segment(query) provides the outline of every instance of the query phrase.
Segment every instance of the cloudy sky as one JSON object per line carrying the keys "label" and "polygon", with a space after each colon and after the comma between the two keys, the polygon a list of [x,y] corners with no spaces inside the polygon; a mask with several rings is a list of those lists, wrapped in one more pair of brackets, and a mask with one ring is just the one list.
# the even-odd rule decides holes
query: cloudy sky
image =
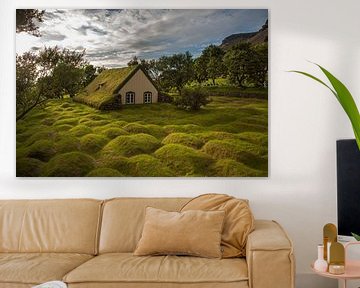
{"label": "cloudy sky", "polygon": [[223,39],[231,34],[243,32],[253,32],[259,30],[268,17],[267,10],[260,9],[214,10],[69,10],[59,9],[57,10],[46,10],[43,23],[39,23],[41,37],[35,37],[23,32],[16,35],[16,51],[20,54],[31,49],[36,50],[44,46],[57,46],[80,50],[86,49],[87,58],[92,64],[101,66],[112,67],[124,66],[135,55],[141,58],[150,59],[181,52],[190,51],[194,56],[198,56],[203,48],[211,44],[220,44]]}

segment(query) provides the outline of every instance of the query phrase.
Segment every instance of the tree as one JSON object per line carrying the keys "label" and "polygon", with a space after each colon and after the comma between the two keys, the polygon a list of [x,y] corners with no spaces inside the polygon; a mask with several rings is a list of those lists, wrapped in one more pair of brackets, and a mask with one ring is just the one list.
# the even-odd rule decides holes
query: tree
{"label": "tree", "polygon": [[209,98],[200,87],[196,87],[198,88],[183,88],[181,94],[175,98],[174,103],[178,108],[186,110],[196,111],[200,109],[201,107],[206,105],[210,102]]}
{"label": "tree", "polygon": [[251,72],[251,77],[256,86],[261,87],[267,87],[268,85],[268,43],[263,43],[255,46],[253,49],[255,53],[255,56],[252,61],[252,67],[250,67],[254,70]]}
{"label": "tree", "polygon": [[105,70],[105,68],[103,65],[102,67],[91,65],[93,64],[88,64],[84,66],[82,86],[85,87],[93,81],[101,72]]}
{"label": "tree", "polygon": [[22,55],[16,55],[16,109],[17,115],[16,120],[21,119],[34,108],[41,105],[49,99],[60,98],[67,92],[72,97],[82,86],[78,84],[83,81],[82,77],[84,67],[87,63],[84,57],[85,51],[79,52],[66,49],[59,49],[58,47],[48,48],[46,47],[38,52],[27,52]]}
{"label": "tree", "polygon": [[35,9],[17,9],[16,12],[16,33],[25,32],[37,37],[41,36],[38,25],[39,24],[35,22],[43,22],[43,16],[45,12],[45,10],[39,11],[41,10]]}
{"label": "tree", "polygon": [[135,56],[131,59],[133,60],[131,60],[126,64],[130,67],[131,66],[135,66],[139,64],[139,60],[137,56]]}
{"label": "tree", "polygon": [[61,62],[56,65],[53,71],[52,76],[52,81],[51,86],[55,86],[55,89],[58,89],[59,93],[57,93],[56,98],[63,97],[61,96],[68,93],[71,98],[83,87],[82,85],[84,74],[84,70],[73,65],[65,62]]}
{"label": "tree", "polygon": [[204,58],[206,62],[206,71],[208,78],[212,79],[213,85],[215,85],[215,79],[223,75],[226,70],[223,61],[224,51],[219,47],[215,45],[211,45],[209,46],[203,50],[202,55]]}
{"label": "tree", "polygon": [[250,81],[253,73],[254,73],[253,64],[253,60],[256,56],[255,52],[251,48],[249,43],[244,42],[236,45],[227,51],[224,57],[224,62],[227,68],[228,72],[229,80],[237,86],[244,89],[246,81]]}
{"label": "tree", "polygon": [[200,84],[205,81],[209,78],[207,72],[207,59],[202,55],[195,59],[194,64],[194,77],[196,81]]}
{"label": "tree", "polygon": [[164,56],[160,58],[158,62],[159,68],[161,72],[160,81],[165,88],[169,89],[172,87],[176,88],[179,94],[181,94],[181,90],[187,83],[193,79],[193,63],[192,56],[188,51],[185,53],[181,53],[170,56]]}

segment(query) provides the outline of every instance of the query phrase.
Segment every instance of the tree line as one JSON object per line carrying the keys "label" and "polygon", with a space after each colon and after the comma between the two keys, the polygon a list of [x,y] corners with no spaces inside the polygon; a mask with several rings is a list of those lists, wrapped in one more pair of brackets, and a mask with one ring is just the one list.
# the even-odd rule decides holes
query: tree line
{"label": "tree line", "polygon": [[267,71],[268,73],[268,44],[264,43],[253,46],[250,43],[242,42],[225,51],[220,47],[215,45],[211,45],[205,48],[200,56],[195,59],[189,52],[174,54],[171,56],[163,56],[156,60],[140,60],[135,56],[128,64],[128,66],[141,64],[162,91],[169,91],[175,88],[180,95],[183,87],[195,80],[199,85],[210,79],[213,85],[216,85],[216,78],[228,78],[231,84],[239,88],[254,87],[260,87],[265,88],[268,84]]}
{"label": "tree line", "polygon": [[[216,79],[220,77],[228,78],[231,84],[241,88],[248,86],[267,87],[268,55],[268,47],[266,42],[255,46],[250,45],[250,43],[242,42],[225,51],[218,46],[212,45],[205,48],[200,56],[195,58],[188,52],[174,54],[170,56],[163,56],[156,60],[140,60],[135,56],[128,64],[129,66],[141,64],[160,89],[168,92],[175,88],[180,97],[174,99],[174,104],[181,108],[195,110],[208,103],[208,99],[199,88],[190,90],[183,87],[195,80],[199,85],[210,79],[213,85],[216,85]],[[16,120],[21,119],[34,108],[44,103],[49,99],[61,98],[66,94],[72,97],[91,82],[91,81],[106,68],[93,66],[85,58],[85,50],[79,51],[56,47],[45,47],[37,51],[30,51],[20,55],[16,55]],[[44,12],[36,9],[17,9],[16,14],[16,33],[25,32],[37,37],[41,37],[38,27],[35,23],[43,21]]]}

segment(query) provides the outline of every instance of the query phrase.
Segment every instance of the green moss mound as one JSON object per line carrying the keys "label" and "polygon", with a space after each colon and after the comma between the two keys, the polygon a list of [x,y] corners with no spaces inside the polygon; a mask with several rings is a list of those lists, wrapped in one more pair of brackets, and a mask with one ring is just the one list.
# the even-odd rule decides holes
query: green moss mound
{"label": "green moss mound", "polygon": [[110,139],[113,139],[119,136],[124,135],[128,135],[129,133],[123,129],[121,128],[117,128],[113,127],[111,128],[106,129],[101,133],[103,134]]}
{"label": "green moss mound", "polygon": [[249,167],[244,164],[231,159],[223,159],[218,161],[214,164],[214,169],[216,173],[217,176],[226,177],[257,177],[266,176],[266,172],[257,170]]}
{"label": "green moss mound", "polygon": [[164,126],[164,130],[168,133],[182,132],[187,133],[192,133],[201,132],[205,129],[201,127],[201,126],[193,124],[187,124],[183,125],[168,125]]}
{"label": "green moss mound", "polygon": [[83,151],[90,153],[95,153],[101,150],[103,147],[109,140],[106,136],[101,135],[97,134],[88,134],[80,138],[80,149]]}
{"label": "green moss mound", "polygon": [[209,168],[212,162],[212,160],[209,156],[202,152],[179,144],[168,144],[155,151],[154,155],[158,158],[164,163],[178,176],[186,176],[209,175]]}
{"label": "green moss mound", "polygon": [[[80,123],[90,127],[99,127],[107,125],[109,122],[109,120],[95,120],[85,119],[87,120],[82,119],[78,122]],[[82,121],[83,120],[85,121]]]}
{"label": "green moss mound", "polygon": [[129,175],[141,177],[153,177],[157,176],[166,177],[174,176],[170,169],[166,166],[158,159],[146,154],[137,155],[132,157],[128,159],[128,171]]}
{"label": "green moss mound", "polygon": [[23,158],[18,158],[16,161],[16,176],[19,177],[36,177],[41,175],[41,170],[44,164],[43,162],[37,159],[25,157]]}
{"label": "green moss mound", "polygon": [[62,153],[76,151],[80,150],[80,143],[79,139],[73,136],[69,135],[62,135],[57,138],[59,138],[55,143],[55,149],[57,153]]}
{"label": "green moss mound", "polygon": [[56,119],[54,118],[48,117],[46,118],[42,120],[41,119],[41,124],[48,126],[52,126],[56,121]]}
{"label": "green moss mound", "polygon": [[61,132],[67,131],[73,128],[73,126],[69,124],[65,124],[61,125],[55,126],[56,131]]}
{"label": "green moss mound", "polygon": [[104,125],[98,126],[99,127],[94,127],[93,130],[96,133],[101,133],[105,130],[111,128],[124,128],[122,127],[129,123],[125,121],[111,121],[111,122]]}
{"label": "green moss mound", "polygon": [[211,140],[203,146],[202,150],[216,159],[231,159],[236,161],[241,162],[250,167],[261,170],[267,170],[267,160],[260,155],[256,155],[259,151],[257,146],[247,142],[239,140],[236,141],[232,140]]}
{"label": "green moss mound", "polygon": [[124,136],[119,136],[111,141],[103,148],[102,153],[104,155],[113,155],[132,156],[138,154],[144,154],[150,153],[157,149],[160,145],[159,141],[154,137],[147,134],[142,133],[138,134]]}
{"label": "green moss mound", "polygon": [[35,142],[32,145],[25,149],[25,156],[30,158],[34,158],[43,161],[47,161],[54,155],[55,155],[56,151],[54,147],[54,141],[50,140],[39,140]]}
{"label": "green moss mound", "polygon": [[78,152],[71,152],[69,153],[59,154],[52,158],[48,163],[44,165],[43,170],[43,175],[51,177],[77,177],[86,176],[89,172],[95,168],[96,161],[90,156],[84,153]]}
{"label": "green moss mound", "polygon": [[197,133],[196,136],[201,139],[205,142],[207,142],[211,140],[215,140],[234,139],[238,139],[238,136],[235,134],[226,132],[216,131],[211,131],[207,132]]}
{"label": "green moss mound", "polygon": [[97,166],[100,168],[110,168],[114,169],[118,171],[123,175],[126,176],[132,176],[130,175],[129,175],[128,162],[128,158],[126,157],[115,155],[106,155],[97,160]]}
{"label": "green moss mound", "polygon": [[130,123],[128,124],[127,124],[122,128],[126,131],[133,134],[143,133],[146,134],[150,134],[150,129],[147,127],[138,123]]}
{"label": "green moss mound", "polygon": [[65,125],[63,124],[72,125],[77,125],[79,121],[79,119],[77,118],[66,118],[64,119],[58,120],[52,125],[56,126]]}
{"label": "green moss mound", "polygon": [[264,146],[267,146],[268,144],[268,137],[267,133],[251,132],[243,132],[238,134],[238,138],[249,142],[252,143]]}
{"label": "green moss mound", "polygon": [[69,134],[70,132],[72,135],[80,137],[80,136],[84,136],[84,135],[92,133],[92,129],[89,127],[85,125],[81,124],[78,125],[69,130]]}
{"label": "green moss mound", "polygon": [[[17,141],[23,142],[24,140],[24,145],[27,146],[29,146],[39,140],[44,140],[55,139],[56,135],[57,137],[57,133],[54,129],[50,128],[46,128],[48,129],[41,129],[36,131],[36,129],[32,129],[27,132],[26,135],[19,134],[21,135],[17,135]],[[32,133],[31,135],[29,134]]]}
{"label": "green moss mound", "polygon": [[109,168],[98,168],[93,170],[86,175],[88,177],[120,177],[124,175],[122,174],[117,170]]}
{"label": "green moss mound", "polygon": [[183,133],[172,133],[163,139],[162,144],[181,144],[196,149],[201,147],[204,143],[204,142],[197,137],[189,134]]}

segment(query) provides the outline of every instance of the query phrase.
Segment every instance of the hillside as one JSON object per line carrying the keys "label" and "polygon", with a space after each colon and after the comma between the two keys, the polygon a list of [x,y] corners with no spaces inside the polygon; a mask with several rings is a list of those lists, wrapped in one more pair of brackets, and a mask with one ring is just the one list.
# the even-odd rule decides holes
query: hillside
{"label": "hillside", "polygon": [[265,23],[260,30],[256,32],[246,33],[241,33],[233,34],[225,38],[220,46],[222,49],[226,50],[239,43],[245,41],[250,43],[253,45],[259,44],[261,43],[268,42],[268,21],[267,19]]}

